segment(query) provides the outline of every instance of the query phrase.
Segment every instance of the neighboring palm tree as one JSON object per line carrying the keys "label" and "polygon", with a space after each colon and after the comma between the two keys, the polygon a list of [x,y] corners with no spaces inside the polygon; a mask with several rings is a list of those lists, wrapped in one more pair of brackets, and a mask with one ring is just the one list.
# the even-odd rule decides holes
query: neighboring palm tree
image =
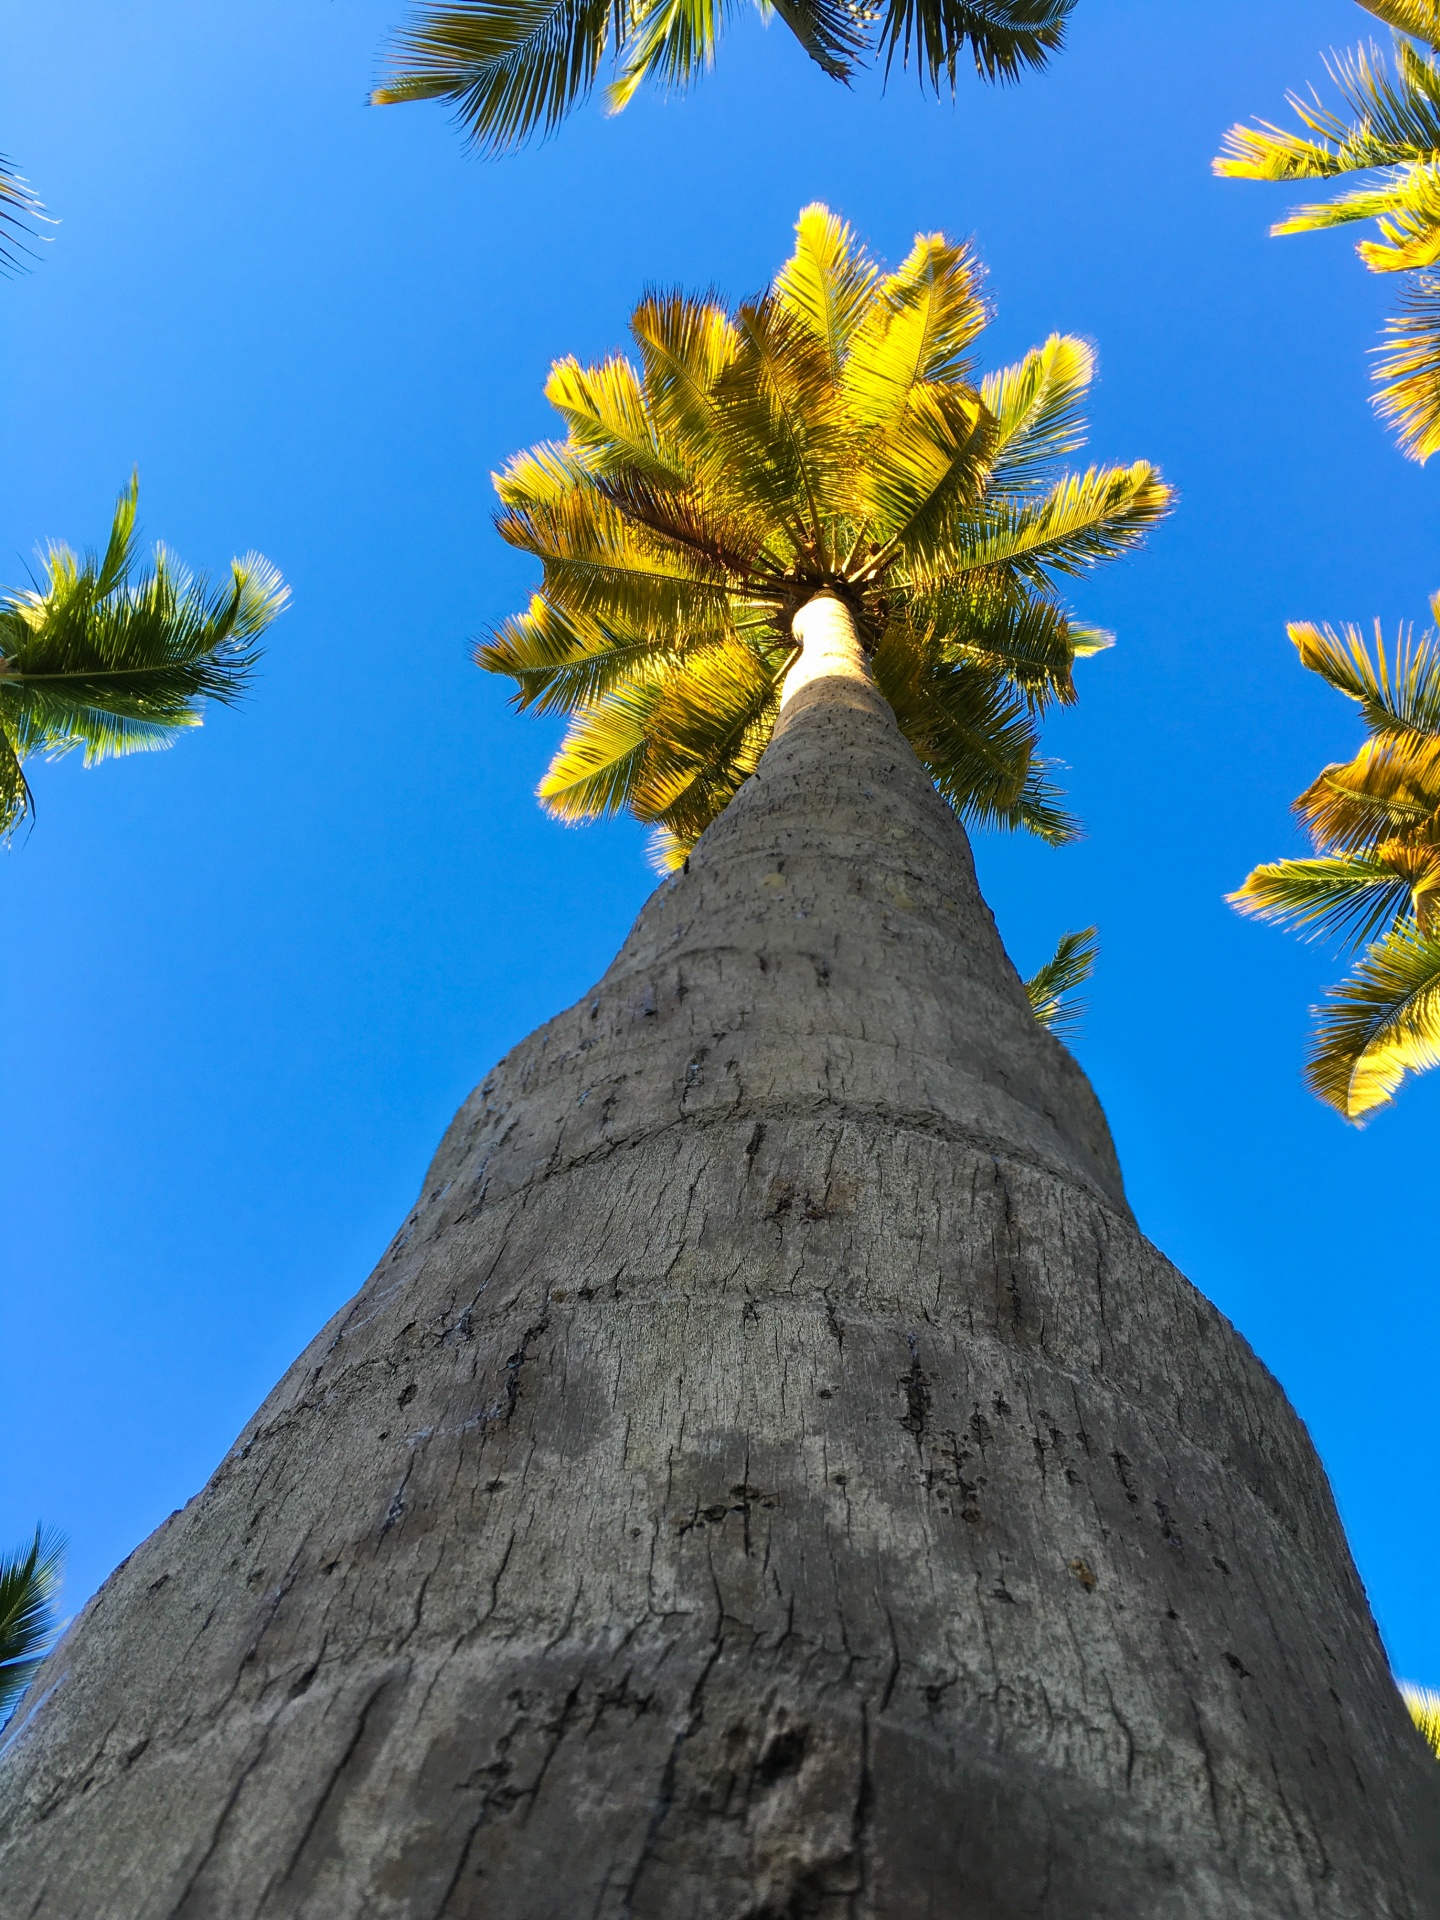
{"label": "neighboring palm tree", "polygon": [[1414,1723],[1438,1759],[1440,1759],[1440,1692],[1402,1684],[1401,1691]]}
{"label": "neighboring palm tree", "polygon": [[1391,323],[1374,377],[1382,384],[1375,400],[1408,455],[1423,462],[1440,447],[1440,278],[1430,271],[1440,259],[1440,21],[1440,0],[1359,0],[1365,10],[1395,28],[1393,65],[1372,44],[1328,63],[1344,105],[1341,113],[1325,108],[1317,97],[1288,96],[1302,130],[1290,131],[1268,124],[1232,127],[1213,166],[1217,174],[1261,180],[1331,179],[1356,173],[1374,174],[1373,180],[1330,201],[1298,207],[1271,230],[1279,236],[1376,219],[1380,238],[1359,243],[1357,252],[1371,271],[1407,275],[1407,293]]}
{"label": "neighboring palm tree", "polygon": [[[1417,641],[1406,631],[1388,652],[1377,623],[1373,657],[1360,631],[1298,624],[1288,629],[1304,664],[1359,705],[1369,737],[1351,761],[1328,766],[1295,802],[1295,812],[1312,836],[1316,857],[1259,865],[1230,899],[1244,912],[1294,928],[1310,937],[1339,936],[1349,948],[1365,948],[1347,979],[1330,990],[1320,1014],[1305,1077],[1312,1090],[1352,1121],[1390,1101],[1406,1074],[1440,1063],[1440,638],[1433,630]],[[1440,595],[1431,608],[1440,622]]]}
{"label": "neighboring palm tree", "polygon": [[1062,936],[1051,959],[1024,982],[1025,990],[1037,1020],[1057,1037],[1072,1035],[1087,1010],[1086,1002],[1077,997],[1078,991],[1092,976],[1099,951],[1098,928],[1092,927],[1076,932],[1068,932]]}
{"label": "neighboring palm tree", "polygon": [[29,1548],[0,1558],[0,1722],[4,1721],[46,1654],[53,1635],[55,1599],[60,1583],[64,1552],[61,1540],[38,1527]]}
{"label": "neighboring palm tree", "polygon": [[640,362],[557,363],[546,388],[570,435],[516,457],[498,478],[503,537],[544,562],[541,591],[476,652],[480,665],[516,679],[518,706],[572,715],[571,726],[538,791],[552,814],[573,822],[625,808],[657,829],[661,863],[676,866],[758,763],[774,726],[787,673],[800,651],[792,616],[818,594],[838,595],[855,619],[879,688],[941,791],[966,818],[1064,840],[1075,833],[1038,756],[1038,719],[1050,703],[1074,701],[1073,662],[1109,639],[1073,622],[1057,584],[1136,547],[1172,496],[1149,463],[1057,473],[1058,460],[1084,441],[1080,407],[1094,370],[1088,346],[1060,336],[981,381],[972,354],[988,316],[974,254],[939,235],[921,236],[898,271],[882,275],[838,218],[817,205],[801,213],[796,252],[767,293],[729,314],[711,301],[651,293],[631,317]]}
{"label": "neighboring palm tree", "polygon": [[[438,99],[454,103],[458,122],[481,149],[502,152],[554,127],[589,94],[608,55],[616,73],[606,95],[612,111],[622,108],[647,78],[667,88],[685,88],[713,64],[731,7],[683,5],[679,0],[421,0],[407,26],[396,36],[391,77],[371,96],[379,104]],[[916,63],[923,85],[954,92],[962,60],[970,60],[985,81],[1013,81],[1058,50],[1075,0],[888,0],[876,7],[840,0],[756,0],[764,16],[777,15],[812,59],[832,78],[847,82],[866,58]]]}
{"label": "neighboring palm tree", "polygon": [[274,567],[256,554],[232,562],[229,584],[212,591],[205,578],[193,578],[159,547],[150,566],[136,573],[138,483],[134,478],[118,501],[104,556],[79,558],[64,545],[51,545],[37,587],[0,593],[0,838],[8,838],[33,807],[22,763],[35,754],[52,758],[82,746],[86,765],[122,754],[169,747],[182,729],[201,725],[200,703],[210,698],[230,705],[240,697],[258,658],[257,639],[283,607],[289,594]]}

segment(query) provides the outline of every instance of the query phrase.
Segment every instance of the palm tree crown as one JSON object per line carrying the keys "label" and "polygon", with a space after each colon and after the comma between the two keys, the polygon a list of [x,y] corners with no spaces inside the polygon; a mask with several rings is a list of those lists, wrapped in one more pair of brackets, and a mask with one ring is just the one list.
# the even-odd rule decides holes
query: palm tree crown
{"label": "palm tree crown", "polygon": [[121,754],[170,746],[181,729],[201,724],[200,703],[207,698],[231,704],[240,696],[259,656],[255,642],[286,603],[288,592],[273,566],[255,553],[232,562],[230,582],[216,590],[185,572],[159,547],[150,567],[135,577],[138,485],[134,478],[119,500],[105,554],[79,559],[67,546],[51,545],[37,587],[0,593],[0,840],[11,834],[33,806],[22,763],[37,752],[51,758],[82,746],[86,765]]}
{"label": "palm tree crown", "polygon": [[[372,96],[380,104],[440,98],[454,103],[459,121],[478,145],[493,152],[513,148],[539,131],[549,132],[590,92],[608,54],[616,71],[607,95],[612,111],[623,107],[647,78],[667,87],[685,87],[713,64],[730,7],[711,0],[699,7],[670,0],[422,0],[395,42],[393,74]],[[908,64],[913,53],[923,84],[954,90],[962,57],[968,56],[983,79],[1006,82],[1042,65],[1061,44],[1074,0],[888,0],[874,8],[854,0],[756,0],[764,17],[776,15],[830,77],[847,81],[867,54]]]}
{"label": "palm tree crown", "polygon": [[1039,716],[1051,701],[1073,701],[1072,662],[1109,639],[1070,620],[1055,583],[1134,547],[1166,509],[1171,495],[1150,464],[1056,474],[1056,460],[1083,439],[1079,409],[1094,363],[1084,343],[1055,336],[1014,365],[977,382],[971,352],[988,317],[974,255],[938,235],[922,236],[897,272],[882,275],[838,219],[818,205],[800,215],[797,250],[769,290],[730,314],[713,300],[650,292],[631,316],[640,366],[619,355],[596,367],[557,362],[546,390],[570,432],[517,456],[497,478],[504,538],[543,561],[541,591],[477,649],[480,665],[515,678],[518,706],[572,715],[570,728],[538,791],[552,814],[575,821],[625,808],[658,828],[661,860],[676,864],[755,767],[774,727],[784,676],[800,650],[790,622],[800,608],[827,591],[846,603],[900,726],[950,802],[973,819],[1064,839],[1074,831],[1037,756]]}
{"label": "palm tree crown", "polygon": [[1380,238],[1361,242],[1356,250],[1371,271],[1407,273],[1408,295],[1387,329],[1387,344],[1377,363],[1377,406],[1395,428],[1403,450],[1421,462],[1440,449],[1440,282],[1430,270],[1440,257],[1440,0],[1358,0],[1366,10],[1395,29],[1393,67],[1373,45],[1329,63],[1344,111],[1329,111],[1314,97],[1288,96],[1301,128],[1292,132],[1267,123],[1232,127],[1213,166],[1217,174],[1261,180],[1331,179],[1359,172],[1375,175],[1371,181],[1326,202],[1298,207],[1272,229],[1277,236],[1376,219]]}
{"label": "palm tree crown", "polygon": [[[1417,641],[1406,632],[1388,652],[1377,625],[1373,657],[1359,630],[1297,625],[1289,629],[1303,663],[1359,705],[1369,736],[1351,761],[1328,766],[1295,802],[1295,812],[1310,833],[1317,857],[1259,865],[1231,899],[1242,911],[1296,928],[1310,937],[1332,935],[1364,953],[1321,1011],[1306,1073],[1313,1092],[1353,1120],[1390,1100],[1406,1074],[1440,1062],[1440,638],[1433,630]],[[1431,608],[1440,622],[1440,595]]]}

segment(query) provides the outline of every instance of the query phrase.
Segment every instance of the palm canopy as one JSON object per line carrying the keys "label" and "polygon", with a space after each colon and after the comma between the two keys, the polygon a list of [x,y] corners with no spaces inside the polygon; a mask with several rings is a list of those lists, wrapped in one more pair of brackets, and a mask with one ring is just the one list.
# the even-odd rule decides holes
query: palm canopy
{"label": "palm canopy", "polygon": [[122,754],[171,746],[181,729],[201,725],[200,703],[209,698],[231,704],[239,698],[259,657],[256,641],[287,601],[288,590],[271,564],[254,553],[232,563],[229,583],[212,591],[206,580],[193,578],[159,547],[149,567],[136,574],[138,482],[133,479],[118,501],[105,554],[79,558],[66,546],[52,544],[43,562],[43,577],[33,589],[0,591],[0,840],[11,835],[33,806],[22,763],[36,753],[52,758],[83,747],[86,765]]}
{"label": "palm canopy", "polygon": [[1440,1760],[1440,1691],[1402,1684],[1401,1691],[1414,1724],[1436,1757]]}
{"label": "palm canopy", "polygon": [[[613,111],[622,108],[645,80],[682,89],[713,64],[723,28],[736,8],[722,0],[487,0],[422,0],[395,39],[391,75],[371,97],[380,104],[439,99],[454,103],[457,119],[477,145],[489,151],[511,150],[538,132],[549,132],[590,93],[608,56],[615,74],[606,96]],[[954,91],[962,60],[988,81],[1012,81],[1059,49],[1075,0],[888,0],[876,7],[855,0],[755,0],[763,17],[777,15],[812,59],[833,79],[848,80],[867,56],[908,65],[913,55],[923,84]]]}
{"label": "palm canopy", "polygon": [[639,364],[619,355],[595,367],[557,362],[546,389],[569,434],[518,455],[497,478],[502,536],[544,563],[540,592],[476,650],[480,665],[516,679],[518,707],[570,714],[571,726],[538,791],[550,812],[572,822],[625,808],[657,828],[661,861],[676,864],[757,765],[775,723],[784,675],[799,651],[790,620],[815,595],[829,591],[847,604],[900,726],[946,797],[969,818],[1065,840],[1074,830],[1037,755],[1039,717],[1050,703],[1073,701],[1072,662],[1109,638],[1071,622],[1057,583],[1134,548],[1167,507],[1171,494],[1149,464],[1060,473],[1056,462],[1084,438],[1079,409],[1094,368],[1087,345],[1056,336],[1014,365],[979,381],[972,354],[988,316],[974,254],[939,235],[921,236],[897,272],[883,274],[831,212],[814,205],[800,215],[796,251],[767,292],[729,313],[714,299],[651,291],[631,316]]}
{"label": "palm canopy", "polygon": [[1374,219],[1380,237],[1360,242],[1357,251],[1371,271],[1406,273],[1407,294],[1391,322],[1376,366],[1377,404],[1408,454],[1423,462],[1440,448],[1440,282],[1430,270],[1440,257],[1440,0],[1359,0],[1366,10],[1395,29],[1392,61],[1370,45],[1328,63],[1342,103],[1339,111],[1324,107],[1317,97],[1288,96],[1300,128],[1291,131],[1266,123],[1231,128],[1213,165],[1220,175],[1275,181],[1326,179],[1367,172],[1372,179],[1327,201],[1299,206],[1271,229],[1277,236]]}
{"label": "palm canopy", "polygon": [[7,1715],[44,1657],[53,1631],[54,1602],[60,1586],[63,1549],[59,1539],[38,1528],[29,1547],[10,1556],[0,1555],[0,1721]]}
{"label": "palm canopy", "polygon": [[[1417,639],[1407,631],[1388,649],[1377,625],[1373,653],[1359,630],[1296,625],[1289,630],[1303,663],[1359,705],[1368,736],[1352,760],[1328,766],[1295,802],[1295,812],[1312,837],[1316,857],[1259,865],[1231,899],[1241,910],[1313,937],[1331,936],[1359,955],[1348,978],[1330,990],[1318,1020],[1306,1074],[1313,1092],[1354,1121],[1391,1100],[1406,1074],[1440,1062],[1440,636],[1432,631]],[[1440,595],[1431,609],[1440,622]]]}

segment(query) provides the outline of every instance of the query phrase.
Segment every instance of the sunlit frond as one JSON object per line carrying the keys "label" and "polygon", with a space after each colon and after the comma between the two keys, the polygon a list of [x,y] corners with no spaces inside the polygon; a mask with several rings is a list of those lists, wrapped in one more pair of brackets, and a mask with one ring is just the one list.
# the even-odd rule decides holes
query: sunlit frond
{"label": "sunlit frond", "polygon": [[1081,340],[1054,335],[1041,348],[1033,349],[1021,362],[985,378],[980,389],[983,401],[996,420],[996,438],[991,457],[990,491],[993,497],[1005,494],[1028,495],[1047,480],[1055,460],[1078,449],[1085,441],[1085,422],[1081,409],[1093,378],[1095,362],[1093,350]]}
{"label": "sunlit frond", "polygon": [[1390,862],[1358,855],[1276,861],[1256,867],[1228,901],[1245,913],[1287,927],[1311,938],[1335,938],[1356,947],[1391,929],[1412,906],[1412,878]]}
{"label": "sunlit frond", "polygon": [[1400,1689],[1415,1726],[1438,1759],[1440,1759],[1440,1693],[1434,1690],[1402,1684]]}
{"label": "sunlit frond", "polygon": [[1092,976],[1099,952],[1098,928],[1093,926],[1076,932],[1068,932],[1060,938],[1054,956],[1024,982],[1027,996],[1038,1021],[1057,1037],[1073,1033],[1088,1009],[1084,1000],[1077,997],[1078,991]]}
{"label": "sunlit frond", "polygon": [[1403,925],[1369,949],[1345,980],[1329,990],[1320,1014],[1305,1076],[1311,1090],[1346,1117],[1357,1121],[1392,1098],[1407,1074],[1440,1064],[1440,937]]}
{"label": "sunlit frond", "polygon": [[1385,343],[1378,352],[1374,376],[1379,388],[1374,399],[1378,410],[1395,431],[1405,454],[1423,463],[1440,449],[1440,280],[1420,274],[1410,288],[1399,313],[1387,322]]}
{"label": "sunlit frond", "polygon": [[798,219],[796,252],[775,279],[774,291],[778,307],[804,324],[822,345],[832,379],[838,379],[857,332],[873,302],[878,272],[846,223],[817,203],[803,209]]}
{"label": "sunlit frond", "polygon": [[981,292],[983,272],[970,248],[948,242],[942,234],[919,235],[903,266],[880,282],[862,324],[858,327],[844,368],[843,383],[848,407],[860,425],[887,422],[903,408],[916,384],[966,384],[972,371],[970,350],[989,318]]}

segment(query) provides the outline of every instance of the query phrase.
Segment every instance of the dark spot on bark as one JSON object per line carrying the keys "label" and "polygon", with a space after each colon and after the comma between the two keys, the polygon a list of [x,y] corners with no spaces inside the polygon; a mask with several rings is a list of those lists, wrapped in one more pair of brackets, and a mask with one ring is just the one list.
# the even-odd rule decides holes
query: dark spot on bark
{"label": "dark spot on bark", "polygon": [[1226,1650],[1224,1657],[1227,1662],[1241,1679],[1251,1677],[1250,1671],[1237,1656]]}
{"label": "dark spot on bark", "polygon": [[1015,1604],[1015,1598],[1003,1584],[998,1584],[992,1590],[993,1597],[1006,1603]]}
{"label": "dark spot on bark", "polygon": [[766,1130],[764,1124],[757,1122],[753,1130],[745,1149],[746,1159],[753,1165],[754,1160],[764,1140]]}
{"label": "dark spot on bark", "polygon": [[1097,1585],[1097,1577],[1083,1558],[1076,1557],[1069,1561],[1069,1569],[1086,1591],[1093,1592]]}
{"label": "dark spot on bark", "polygon": [[762,1790],[772,1788],[782,1779],[799,1772],[806,1752],[807,1729],[803,1727],[783,1729],[771,1739],[758,1761],[755,1772],[756,1783]]}
{"label": "dark spot on bark", "polygon": [[149,1585],[148,1592],[152,1594],[157,1593],[169,1580],[171,1576],[167,1573],[164,1573],[156,1580]]}
{"label": "dark spot on bark", "polygon": [[993,1408],[997,1415],[1005,1416],[1011,1412],[1011,1405],[1002,1394],[997,1392],[993,1399]]}
{"label": "dark spot on bark", "polygon": [[313,1663],[299,1675],[289,1689],[288,1698],[292,1700],[298,1698],[308,1691],[313,1682],[318,1671],[319,1661]]}
{"label": "dark spot on bark", "polygon": [[848,1484],[847,1476],[843,1473],[837,1473],[833,1478],[833,1484],[842,1488]]}
{"label": "dark spot on bark", "polygon": [[833,1398],[832,1390],[825,1388],[819,1390],[817,1397],[823,1400],[827,1400]]}
{"label": "dark spot on bark", "polygon": [[969,1421],[970,1430],[983,1455],[994,1433],[988,1422],[977,1408]]}
{"label": "dark spot on bark", "polygon": [[1223,1559],[1218,1556],[1212,1556],[1212,1564],[1224,1574],[1229,1575],[1230,1569],[1228,1565]]}
{"label": "dark spot on bark", "polygon": [[1158,1499],[1154,1503],[1160,1524],[1162,1537],[1168,1546],[1183,1552],[1183,1541],[1173,1524],[1169,1510],[1164,1502]]}
{"label": "dark spot on bark", "polygon": [[401,1409],[407,1406],[418,1396],[418,1386],[414,1383],[410,1383],[402,1391],[397,1399],[397,1404]]}
{"label": "dark spot on bark", "polygon": [[503,1488],[505,1484],[503,1479],[496,1478],[486,1483],[485,1487],[485,1491],[489,1493],[493,1493],[497,1492]]}
{"label": "dark spot on bark", "polygon": [[1121,1484],[1130,1503],[1135,1504],[1139,1501],[1130,1476],[1131,1462],[1123,1452],[1115,1450],[1111,1457]]}
{"label": "dark spot on bark", "polygon": [[905,1401],[906,1410],[900,1421],[901,1426],[914,1437],[918,1447],[923,1437],[932,1399],[929,1382],[919,1363],[918,1352],[912,1339],[911,1347],[912,1361],[910,1369],[899,1382]]}

